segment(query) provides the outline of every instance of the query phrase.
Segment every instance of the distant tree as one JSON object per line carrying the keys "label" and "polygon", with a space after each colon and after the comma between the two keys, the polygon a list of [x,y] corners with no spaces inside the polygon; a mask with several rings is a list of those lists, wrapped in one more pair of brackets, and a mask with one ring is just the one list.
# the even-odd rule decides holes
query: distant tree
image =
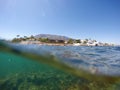
{"label": "distant tree", "polygon": [[83,42],[83,44],[87,44],[89,40],[87,39],[86,38]]}
{"label": "distant tree", "polygon": [[46,38],[46,42],[49,42],[49,38]]}
{"label": "distant tree", "polygon": [[87,44],[88,41],[84,40],[86,41],[83,41],[83,44]]}
{"label": "distant tree", "polygon": [[74,41],[77,43],[81,43],[81,41],[82,40],[78,39]]}
{"label": "distant tree", "polygon": [[20,35],[16,35],[18,39],[20,36]]}
{"label": "distant tree", "polygon": [[39,41],[44,42],[49,42],[49,39],[47,38],[39,38]]}
{"label": "distant tree", "polygon": [[93,42],[98,42],[95,40],[93,40]]}
{"label": "distant tree", "polygon": [[80,43],[82,43],[81,39],[79,39]]}
{"label": "distant tree", "polygon": [[27,39],[27,36],[24,36],[24,39]]}
{"label": "distant tree", "polygon": [[38,41],[41,41],[42,38],[38,38]]}
{"label": "distant tree", "polygon": [[73,39],[69,39],[68,42],[68,44],[73,44],[74,42],[74,40]]}
{"label": "distant tree", "polygon": [[25,36],[23,37],[23,41],[25,41],[29,38],[26,36]]}
{"label": "distant tree", "polygon": [[33,35],[30,36],[31,39],[35,39]]}
{"label": "distant tree", "polygon": [[22,42],[23,38],[22,37],[19,38]]}
{"label": "distant tree", "polygon": [[14,43],[18,43],[21,42],[21,39],[15,38],[11,41]]}

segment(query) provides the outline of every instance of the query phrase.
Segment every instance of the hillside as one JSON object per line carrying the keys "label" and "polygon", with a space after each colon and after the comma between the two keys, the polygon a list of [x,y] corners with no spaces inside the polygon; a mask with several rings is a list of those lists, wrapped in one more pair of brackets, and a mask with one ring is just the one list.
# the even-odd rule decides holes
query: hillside
{"label": "hillside", "polygon": [[70,38],[65,36],[57,35],[45,34],[39,34],[33,37],[38,38],[46,38],[58,40],[68,40],[72,38]]}

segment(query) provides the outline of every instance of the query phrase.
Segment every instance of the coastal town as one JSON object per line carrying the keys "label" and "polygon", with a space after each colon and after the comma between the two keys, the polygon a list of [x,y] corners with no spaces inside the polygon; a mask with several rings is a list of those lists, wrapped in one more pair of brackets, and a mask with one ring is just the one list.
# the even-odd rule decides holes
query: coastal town
{"label": "coastal town", "polygon": [[68,39],[64,38],[62,37],[64,36],[59,36],[59,39],[58,36],[56,34],[55,36],[57,36],[57,37],[53,38],[50,37],[55,37],[53,36],[55,35],[51,35],[47,36],[49,35],[43,35],[46,37],[37,37],[32,35],[28,37],[27,36],[21,37],[19,36],[21,35],[17,35],[16,38],[15,37],[12,41],[13,43],[28,44],[34,44],[45,45],[49,45],[64,46],[114,46],[114,44],[99,42],[97,40],[87,39],[78,39],[66,38]]}

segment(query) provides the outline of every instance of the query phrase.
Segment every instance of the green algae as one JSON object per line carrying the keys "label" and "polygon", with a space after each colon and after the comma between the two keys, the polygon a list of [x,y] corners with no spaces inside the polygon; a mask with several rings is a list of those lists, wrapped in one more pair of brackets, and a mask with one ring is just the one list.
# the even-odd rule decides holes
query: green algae
{"label": "green algae", "polygon": [[0,43],[0,90],[98,90],[119,90],[120,88],[120,77],[116,77],[104,76],[94,75],[81,70],[78,70],[68,66],[62,63],[58,62],[57,58],[56,58],[53,56],[43,56],[29,53],[18,51],[8,46],[3,44],[1,45]]}

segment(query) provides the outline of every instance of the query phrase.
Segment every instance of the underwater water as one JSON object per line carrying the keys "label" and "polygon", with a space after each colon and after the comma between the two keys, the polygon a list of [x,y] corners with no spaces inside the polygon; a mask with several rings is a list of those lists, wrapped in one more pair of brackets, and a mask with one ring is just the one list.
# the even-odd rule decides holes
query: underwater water
{"label": "underwater water", "polygon": [[71,46],[53,46],[41,45],[43,46],[37,45],[27,45],[13,44],[0,41],[0,90],[98,90],[120,90],[120,47],[99,47]]}

